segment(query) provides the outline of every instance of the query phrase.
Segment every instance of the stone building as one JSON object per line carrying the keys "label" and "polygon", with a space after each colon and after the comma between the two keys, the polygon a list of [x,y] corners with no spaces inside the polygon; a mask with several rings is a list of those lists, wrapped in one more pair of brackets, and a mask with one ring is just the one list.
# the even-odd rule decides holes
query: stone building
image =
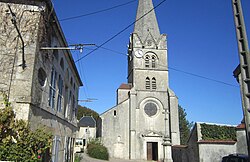
{"label": "stone building", "polygon": [[117,91],[117,105],[114,107],[101,114],[102,122],[102,139],[104,144],[108,149],[111,157],[126,159],[149,160],[159,160],[172,161],[171,145],[177,145],[180,143],[178,111],[178,101],[176,96],[169,86],[167,55],[166,34],[160,34],[158,24],[154,10],[152,0],[139,0],[136,19],[138,20],[135,24],[133,33],[131,34],[128,49],[128,84],[121,84]]}
{"label": "stone building", "polygon": [[[176,162],[221,162],[222,157],[226,156],[230,154],[247,154],[246,135],[244,129],[244,123],[237,126],[225,125],[220,124],[202,123],[196,122],[191,132],[187,145],[176,145],[172,147],[173,156],[173,160]],[[216,134],[212,131],[216,130],[217,132]],[[223,133],[227,133],[224,136]]]}
{"label": "stone building", "polygon": [[77,133],[77,138],[82,139],[83,141],[84,150],[86,150],[88,142],[90,141],[88,140],[95,139],[96,137],[96,129],[97,125],[95,119],[91,116],[84,116],[79,120],[78,124],[79,130]]}
{"label": "stone building", "polygon": [[75,114],[77,110],[77,101],[79,88],[82,84],[71,54],[69,50],[42,50],[41,47],[63,47],[68,46],[65,38],[50,0],[0,0],[0,63],[0,92],[7,94],[9,100],[16,113],[17,118],[27,120],[33,130],[43,126],[54,135],[51,161],[73,161],[73,147],[77,129],[77,126]]}

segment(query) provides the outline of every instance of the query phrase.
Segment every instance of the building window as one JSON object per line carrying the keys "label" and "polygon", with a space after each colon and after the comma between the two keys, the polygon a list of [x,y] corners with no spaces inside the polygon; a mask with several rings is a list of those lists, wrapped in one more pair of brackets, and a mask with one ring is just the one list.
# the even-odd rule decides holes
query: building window
{"label": "building window", "polygon": [[146,84],[145,88],[148,89],[150,89],[150,80],[148,76],[146,79]]}
{"label": "building window", "polygon": [[[64,150],[64,158],[66,162],[71,160],[70,159],[70,157],[69,159],[70,155],[70,137],[65,136],[67,137],[65,137]],[[77,146],[77,143],[76,144]]]}
{"label": "building window", "polygon": [[68,68],[66,69],[65,82],[68,82],[69,80],[69,72]]}
{"label": "building window", "polygon": [[67,118],[68,116],[68,97],[69,89],[67,85],[65,83],[65,91],[64,104],[64,117]]}
{"label": "building window", "polygon": [[49,105],[53,110],[55,107],[55,101],[56,89],[56,85],[57,73],[54,68],[52,68],[51,75],[50,85],[49,98]]}
{"label": "building window", "polygon": [[152,68],[155,68],[156,66],[156,60],[155,56],[152,56]]}
{"label": "building window", "polygon": [[73,83],[73,78],[71,76],[70,83],[71,87]]}
{"label": "building window", "polygon": [[158,110],[158,109],[156,104],[152,102],[148,102],[144,107],[144,112],[150,117],[151,117],[157,114]]}
{"label": "building window", "polygon": [[117,113],[116,109],[115,111],[114,109],[114,115],[116,118]]}
{"label": "building window", "polygon": [[117,141],[120,142],[121,142],[121,136],[118,136]]}
{"label": "building window", "polygon": [[157,86],[156,85],[156,79],[154,78],[152,78],[152,89],[155,90],[156,90]]}
{"label": "building window", "polygon": [[[59,50],[55,49],[53,51],[53,58],[57,60],[58,60],[58,51]],[[53,46],[56,47],[58,46]]]}
{"label": "building window", "polygon": [[64,69],[64,62],[62,57],[60,61],[60,65],[62,69],[63,71]]}
{"label": "building window", "polygon": [[57,111],[61,112],[62,110],[62,100],[63,96],[62,95],[63,85],[63,81],[61,76],[59,74],[58,87],[58,94],[57,107]]}
{"label": "building window", "polygon": [[77,113],[75,105],[76,105],[75,102],[76,104],[75,100],[75,96],[73,94],[73,99],[71,100],[73,100],[72,104],[73,114],[72,112],[74,120],[77,115],[76,113]]}
{"label": "building window", "polygon": [[43,68],[39,68],[38,73],[38,78],[39,84],[43,87],[45,84],[47,76],[46,73]]}
{"label": "building window", "polygon": [[71,107],[72,103],[72,93],[70,90],[69,94],[68,105],[68,112],[69,110],[68,114],[69,112],[68,116],[71,121],[72,119],[72,105]]}
{"label": "building window", "polygon": [[145,58],[145,67],[148,68],[149,68],[149,58],[148,54]]}
{"label": "building window", "polygon": [[60,137],[56,136],[55,135],[53,142],[52,157],[52,162],[58,162],[58,156],[60,148]]}

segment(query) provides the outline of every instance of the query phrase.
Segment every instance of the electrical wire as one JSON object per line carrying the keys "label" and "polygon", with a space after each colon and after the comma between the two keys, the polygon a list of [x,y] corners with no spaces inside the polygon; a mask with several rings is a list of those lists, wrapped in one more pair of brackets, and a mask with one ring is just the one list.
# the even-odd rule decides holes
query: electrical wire
{"label": "electrical wire", "polygon": [[[101,48],[112,52],[114,53],[121,54],[125,56],[127,56],[127,54],[120,52],[104,47],[103,46],[112,40],[120,34],[136,23],[138,21],[144,17],[158,7],[164,2],[167,0],[163,0],[163,1],[159,3],[159,4],[135,21],[116,34],[112,37],[110,38],[100,45],[99,46],[97,44],[95,49],[85,48],[93,51],[91,51],[84,56],[80,58],[78,58],[75,62],[75,63],[78,62],[84,58],[91,54],[97,50]],[[239,86],[235,85],[214,79],[204,76],[185,71],[170,67],[168,67],[168,69],[182,73],[199,78],[200,78],[215,82],[229,86],[233,87],[237,87]],[[114,8],[134,2],[135,1],[129,1],[131,2],[127,2],[127,3],[112,7],[113,8],[106,9],[99,11],[83,15],[73,17],[60,20],[61,21],[77,18],[94,14],[101,12],[102,12],[113,9]],[[157,65],[167,67],[164,65]]]}
{"label": "electrical wire", "polygon": [[[215,79],[200,75],[194,73],[188,72],[178,69],[164,65],[158,64],[156,64],[162,67],[166,67],[171,70],[186,74],[194,77],[200,78],[211,81],[215,82],[229,86],[233,87],[237,87],[238,88],[239,86],[233,84],[227,83],[226,82]],[[122,55],[123,56],[128,56],[127,54],[113,50],[108,48],[102,47],[100,47],[106,50],[111,51],[120,55],[121,53]]]}
{"label": "electrical wire", "polygon": [[238,87],[240,86],[232,85],[234,84],[227,83],[223,81],[221,81],[214,79],[199,75],[189,72],[188,72],[174,68],[170,67],[168,67],[169,69],[179,72],[189,75],[200,78],[215,82],[229,86],[234,87],[240,88]]}
{"label": "electrical wire", "polygon": [[89,13],[76,16],[74,16],[62,19],[58,20],[62,22],[63,21],[65,21],[79,18],[92,15],[100,13],[111,10],[116,8],[120,8],[119,7],[127,5],[136,1],[137,0],[133,0],[119,5],[118,5],[108,8],[93,12]]}
{"label": "electrical wire", "polygon": [[[122,55],[127,56],[127,54],[113,50],[105,47],[99,47],[102,49],[113,52],[114,53],[116,53]],[[97,45],[96,45],[97,47],[99,46]]]}
{"label": "electrical wire", "polygon": [[[81,87],[83,87],[83,91],[85,96],[85,98],[89,98],[88,84],[86,78],[85,74],[84,69],[80,62],[79,61],[76,65],[79,67],[77,68],[79,72],[80,77],[83,81],[84,82],[84,86]],[[76,54],[77,59],[79,59],[79,52],[73,51],[71,52],[75,54]],[[71,44],[77,44],[76,42],[70,39],[68,39]],[[88,49],[90,48],[84,47],[84,49]],[[91,48],[90,50],[92,50]]]}
{"label": "electrical wire", "polygon": [[[80,62],[78,62],[79,72],[80,70],[80,76],[83,78],[84,82],[84,86],[83,86],[85,98],[88,98],[89,97],[88,93],[89,95],[88,91],[88,87],[87,84],[88,86],[87,81],[85,76],[84,67],[83,69]],[[77,58],[79,58],[79,54],[77,52]]]}
{"label": "electrical wire", "polygon": [[88,53],[84,56],[75,61],[75,63],[81,60],[94,52],[105,45],[106,44],[112,40],[125,31],[133,25],[138,21],[145,17],[147,15],[151,12],[157,8],[167,0],[164,0],[162,1],[157,5],[150,10],[139,18],[132,23],[130,24],[126,27],[110,38],[103,43],[99,46],[96,46],[98,47]]}

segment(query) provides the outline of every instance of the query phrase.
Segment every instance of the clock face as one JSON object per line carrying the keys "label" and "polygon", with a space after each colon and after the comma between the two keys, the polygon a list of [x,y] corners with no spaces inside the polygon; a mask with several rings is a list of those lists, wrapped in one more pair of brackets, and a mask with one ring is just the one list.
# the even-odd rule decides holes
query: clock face
{"label": "clock face", "polygon": [[143,55],[143,51],[142,50],[138,50],[136,51],[135,52],[135,56],[141,58]]}

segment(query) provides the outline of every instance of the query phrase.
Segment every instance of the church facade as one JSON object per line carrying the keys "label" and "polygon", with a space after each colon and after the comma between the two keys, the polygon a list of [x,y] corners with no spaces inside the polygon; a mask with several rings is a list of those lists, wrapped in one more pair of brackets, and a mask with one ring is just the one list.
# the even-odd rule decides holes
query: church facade
{"label": "church facade", "polygon": [[117,105],[101,114],[102,124],[102,140],[104,144],[108,149],[111,157],[125,159],[148,160],[156,160],[172,161],[171,145],[180,145],[179,119],[178,116],[178,100],[175,94],[169,87],[166,34],[160,34],[158,24],[155,13],[152,0],[139,0],[135,25],[133,33],[131,34],[128,49],[128,84],[121,84],[117,91]]}

